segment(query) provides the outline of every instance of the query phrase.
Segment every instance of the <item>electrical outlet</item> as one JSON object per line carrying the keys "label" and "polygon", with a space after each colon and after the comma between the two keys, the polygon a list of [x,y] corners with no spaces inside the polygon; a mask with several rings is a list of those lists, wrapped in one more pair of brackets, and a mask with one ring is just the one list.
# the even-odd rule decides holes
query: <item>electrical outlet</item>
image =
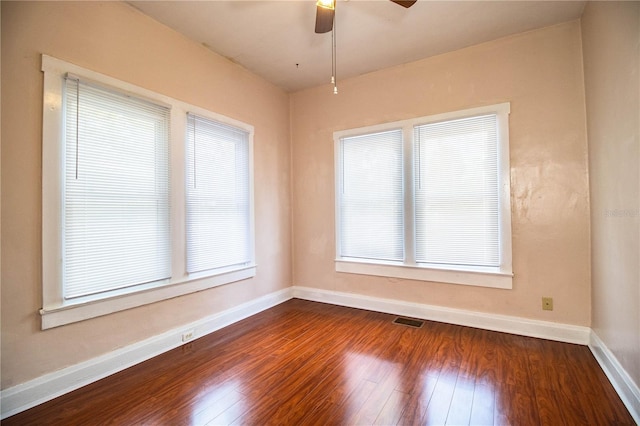
{"label": "electrical outlet", "polygon": [[193,339],[194,335],[194,330],[190,330],[185,332],[182,334],[182,340],[183,342],[187,342]]}
{"label": "electrical outlet", "polygon": [[553,298],[549,297],[542,297],[542,309],[544,310],[553,311]]}

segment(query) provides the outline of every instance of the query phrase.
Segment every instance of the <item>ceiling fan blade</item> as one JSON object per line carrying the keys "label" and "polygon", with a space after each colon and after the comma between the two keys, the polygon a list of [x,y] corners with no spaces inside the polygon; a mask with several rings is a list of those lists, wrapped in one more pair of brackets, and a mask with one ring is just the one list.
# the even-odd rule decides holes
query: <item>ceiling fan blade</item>
{"label": "ceiling fan blade", "polygon": [[415,4],[417,0],[390,0],[393,2],[406,8],[408,8]]}
{"label": "ceiling fan blade", "polygon": [[334,18],[335,14],[335,10],[319,6],[317,6],[316,18],[315,29],[315,33],[326,33],[332,30],[333,26]]}

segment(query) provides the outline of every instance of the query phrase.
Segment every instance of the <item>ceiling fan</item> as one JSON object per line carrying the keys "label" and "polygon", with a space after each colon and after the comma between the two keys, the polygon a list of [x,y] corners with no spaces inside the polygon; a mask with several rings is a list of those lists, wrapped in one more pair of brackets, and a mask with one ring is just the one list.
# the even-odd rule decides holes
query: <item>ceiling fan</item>
{"label": "ceiling fan", "polygon": [[[335,13],[335,0],[318,0],[317,5],[315,29],[315,33],[326,33],[332,30],[333,28]],[[395,3],[406,8],[410,7],[418,0],[389,0]]]}
{"label": "ceiling fan", "polygon": [[[336,40],[334,24],[336,0],[317,0],[317,8],[315,28],[315,32],[320,34],[330,32],[332,32],[332,71],[331,82],[333,86],[333,93],[338,94],[337,82],[336,49]],[[389,0],[405,8],[411,7],[418,0]]]}

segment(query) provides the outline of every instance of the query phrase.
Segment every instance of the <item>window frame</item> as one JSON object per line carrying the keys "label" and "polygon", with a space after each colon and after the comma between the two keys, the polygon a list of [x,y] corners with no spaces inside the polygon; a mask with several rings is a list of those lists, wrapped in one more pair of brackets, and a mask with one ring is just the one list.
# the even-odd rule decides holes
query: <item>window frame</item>
{"label": "window frame", "polygon": [[[47,329],[144,305],[254,277],[257,269],[255,253],[253,126],[242,122],[102,74],[43,54],[41,70],[44,74],[43,96],[42,159],[42,305],[40,312],[42,329]],[[170,108],[169,159],[170,203],[171,279],[69,300],[64,299],[62,286],[64,213],[63,209],[64,167],[64,129],[63,92],[64,78],[68,73],[125,94],[144,99]],[[186,207],[185,203],[186,165],[186,131],[187,113],[193,113],[241,129],[249,133],[249,193],[250,213],[249,234],[251,262],[240,267],[223,268],[209,273],[198,273],[190,274],[186,272]]]}
{"label": "window frame", "polygon": [[[501,103],[439,114],[334,132],[335,191],[335,221],[336,249],[335,268],[336,272],[368,275],[424,281],[505,289],[511,289],[513,285],[511,227],[511,202],[509,148],[509,126],[510,102]],[[448,265],[424,264],[417,264],[415,260],[415,246],[414,147],[414,127],[432,123],[473,117],[488,114],[495,114],[497,118],[498,151],[499,219],[500,267],[468,267]],[[339,192],[341,183],[341,139],[355,136],[386,131],[401,128],[403,133],[404,199],[404,226],[405,256],[403,262],[390,262],[351,258],[340,256],[340,225],[341,217]]]}

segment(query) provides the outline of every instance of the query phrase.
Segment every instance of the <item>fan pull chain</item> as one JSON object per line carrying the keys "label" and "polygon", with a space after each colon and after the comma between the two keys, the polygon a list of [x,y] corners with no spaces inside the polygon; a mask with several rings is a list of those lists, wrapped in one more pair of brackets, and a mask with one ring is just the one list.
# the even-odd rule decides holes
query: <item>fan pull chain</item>
{"label": "fan pull chain", "polygon": [[[334,15],[334,19],[332,33],[332,75],[331,82],[333,85],[333,94],[338,94],[337,83],[337,67],[336,44],[336,24],[335,13]],[[335,1],[334,4],[335,6]]]}

